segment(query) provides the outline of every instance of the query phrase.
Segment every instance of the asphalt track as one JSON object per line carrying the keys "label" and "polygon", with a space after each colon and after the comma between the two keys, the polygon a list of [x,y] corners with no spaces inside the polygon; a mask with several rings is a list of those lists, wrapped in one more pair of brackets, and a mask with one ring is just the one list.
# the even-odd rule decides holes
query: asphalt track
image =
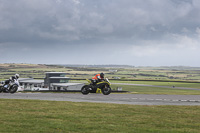
{"label": "asphalt track", "polygon": [[198,95],[159,95],[139,94],[115,94],[111,93],[110,95],[106,95],[93,93],[94,94],[83,95],[80,93],[17,93],[13,94],[5,93],[0,93],[0,99],[29,99],[40,100],[59,101],[63,101],[82,102],[86,102],[105,103],[126,104],[137,105],[200,105],[200,96]]}

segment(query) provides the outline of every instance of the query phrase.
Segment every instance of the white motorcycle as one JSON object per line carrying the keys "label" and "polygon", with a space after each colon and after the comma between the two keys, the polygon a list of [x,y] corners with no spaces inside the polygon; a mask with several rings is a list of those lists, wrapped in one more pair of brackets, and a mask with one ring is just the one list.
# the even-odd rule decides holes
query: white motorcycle
{"label": "white motorcycle", "polygon": [[10,93],[14,93],[18,90],[19,84],[18,82],[6,81],[8,83],[2,83],[4,84],[0,86],[0,93],[3,92]]}

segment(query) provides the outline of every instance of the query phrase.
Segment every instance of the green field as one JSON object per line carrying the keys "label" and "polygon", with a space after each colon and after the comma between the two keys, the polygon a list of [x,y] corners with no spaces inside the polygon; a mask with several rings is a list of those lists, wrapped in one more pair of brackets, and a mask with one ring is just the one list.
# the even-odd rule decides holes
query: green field
{"label": "green field", "polygon": [[[178,89],[177,87],[191,88],[195,88],[200,89],[200,83],[191,83],[173,82],[163,82],[149,81],[143,82],[145,81],[113,81],[113,83],[120,83],[137,84],[152,85],[161,86],[165,86],[166,88],[158,87],[140,86],[124,85],[120,85],[112,84],[112,88],[114,88],[114,89],[119,87],[123,88],[124,91],[129,91],[133,93],[142,94],[159,94],[176,95],[200,95],[200,90]],[[167,88],[168,86],[170,88]]]}
{"label": "green field", "polygon": [[192,88],[196,88],[200,89],[200,82],[198,83],[181,82],[169,82],[171,81],[167,82],[152,81],[115,81],[115,80],[113,81],[111,80],[112,83],[123,83],[134,84],[138,84],[151,85],[162,86],[166,86],[173,87],[171,86],[179,87]]}
{"label": "green field", "polygon": [[117,87],[122,87],[123,89],[123,91],[128,91],[133,94],[156,94],[171,95],[200,95],[200,90],[185,90],[172,88],[168,88],[154,87],[137,86],[125,85],[112,85],[111,88],[114,89],[119,88]]}
{"label": "green field", "polygon": [[90,78],[96,74],[97,73],[104,72],[109,79],[113,79],[134,80],[158,80],[179,81],[196,81],[200,82],[200,68],[198,67],[124,67],[124,68],[119,66],[114,68],[110,67],[86,67],[88,66],[79,67],[81,66],[73,67],[62,65],[56,65],[34,64],[0,64],[0,79],[6,79],[15,74],[15,73],[19,73],[22,78],[32,77],[35,78],[44,78],[45,74],[45,72],[50,72],[54,71],[58,72],[66,72],[68,77],[75,79],[79,79]]}
{"label": "green field", "polygon": [[[43,79],[45,76],[45,72],[50,72],[54,71],[59,72],[63,72],[67,73],[67,77],[71,78],[70,82],[79,82],[86,83],[85,80],[75,80],[78,79],[86,79],[86,78],[90,79],[97,73],[104,72],[106,77],[110,79],[111,83],[118,83],[139,84],[150,85],[163,86],[167,86],[170,88],[154,87],[137,86],[125,85],[118,85],[112,84],[112,89],[116,90],[118,87],[123,88],[124,91],[130,91],[131,93],[146,94],[173,94],[186,95],[188,94],[199,95],[200,91],[196,90],[184,90],[178,89],[175,87],[194,88],[200,89],[200,68],[182,67],[140,67],[134,68],[136,67],[128,68],[108,68],[106,67],[102,68],[80,67],[58,66],[59,65],[29,64],[0,64],[0,80],[5,80],[12,76],[16,73],[19,73],[21,78],[27,78],[29,77],[34,78],[38,78]],[[113,72],[110,70],[116,70]],[[116,78],[120,78],[117,81]]]}
{"label": "green field", "polygon": [[[32,100],[18,100],[0,99],[0,133],[11,133],[15,132],[22,133],[69,133],[107,133],[111,132],[116,133],[150,133],[148,132],[157,133],[198,133],[200,130],[200,106],[157,106],[123,105],[115,104],[93,103],[65,102]],[[112,84],[112,89],[117,89],[118,87],[122,87],[124,91],[129,91],[129,93],[140,94],[168,94],[172,95],[176,94],[181,95],[200,95],[200,90],[184,90],[178,89],[175,87],[195,88],[200,89],[200,68],[180,67],[162,67],[118,68],[102,68],[72,67],[51,65],[17,64],[0,64],[0,80],[5,80],[17,73],[19,73],[21,78],[25,78],[29,77],[36,78],[45,78],[45,72],[50,72],[54,71],[59,72],[67,72],[67,77],[71,78],[70,82],[77,82],[86,83],[86,80],[78,80],[80,79],[91,78],[97,73],[104,72],[111,82],[112,83],[119,83],[138,84],[162,86],[166,86],[170,88],[125,85]],[[117,69],[117,72],[110,72],[110,69]],[[114,79],[119,78],[118,81]]]}
{"label": "green field", "polygon": [[16,100],[0,99],[0,115],[0,124],[0,133],[4,132],[7,133],[11,132],[28,133],[63,133],[67,132],[72,133],[107,133],[111,132],[116,133],[144,133],[149,132],[158,133],[198,133],[200,130],[200,106],[150,106],[128,105],[109,104],[97,103],[83,103],[65,102],[51,101],[29,100]]}

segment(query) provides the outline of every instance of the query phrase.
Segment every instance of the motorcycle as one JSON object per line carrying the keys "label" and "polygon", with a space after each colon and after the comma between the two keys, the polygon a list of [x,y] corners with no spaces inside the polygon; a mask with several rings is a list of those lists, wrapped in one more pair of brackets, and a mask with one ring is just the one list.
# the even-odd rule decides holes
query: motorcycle
{"label": "motorcycle", "polygon": [[2,92],[11,93],[15,93],[18,89],[19,85],[17,83],[13,82],[9,81],[11,82],[5,84],[4,82],[3,85],[0,86],[0,94]]}
{"label": "motorcycle", "polygon": [[93,81],[86,79],[88,82],[88,84],[83,86],[81,89],[82,94],[85,95],[89,94],[90,93],[96,93],[97,89],[97,88],[101,89],[101,92],[105,95],[109,95],[111,92],[111,88],[110,86],[111,84],[107,78],[95,84],[91,82]]}

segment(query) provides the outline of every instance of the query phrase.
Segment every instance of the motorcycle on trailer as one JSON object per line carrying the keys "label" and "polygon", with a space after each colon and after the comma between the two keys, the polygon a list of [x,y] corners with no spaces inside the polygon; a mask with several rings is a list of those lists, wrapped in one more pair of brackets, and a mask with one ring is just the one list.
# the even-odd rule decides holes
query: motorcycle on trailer
{"label": "motorcycle on trailer", "polygon": [[[17,83],[9,81],[11,82],[7,83],[2,83],[4,84],[0,86],[0,94],[1,92],[10,93],[15,93],[18,89],[19,85]],[[8,81],[7,80],[7,82],[8,82]]]}
{"label": "motorcycle on trailer", "polygon": [[109,95],[111,92],[111,88],[110,86],[111,84],[107,78],[103,80],[102,81],[97,83],[97,84],[94,85],[91,80],[86,79],[88,82],[88,84],[83,86],[81,89],[82,94],[86,95],[90,93],[96,93],[97,89],[97,88],[101,89],[101,92],[105,95]]}

